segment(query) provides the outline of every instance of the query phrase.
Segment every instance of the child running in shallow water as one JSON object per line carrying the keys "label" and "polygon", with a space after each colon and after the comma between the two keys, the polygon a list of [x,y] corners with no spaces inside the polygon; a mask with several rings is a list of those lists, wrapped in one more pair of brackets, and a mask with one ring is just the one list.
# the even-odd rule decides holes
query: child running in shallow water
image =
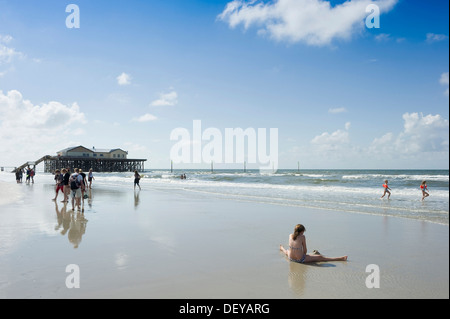
{"label": "child running in shallow water", "polygon": [[429,196],[428,190],[427,187],[425,179],[421,184],[420,187],[423,197],[422,195],[422,200],[423,202],[425,198]]}
{"label": "child running in shallow water", "polygon": [[319,262],[328,261],[347,261],[348,256],[336,257],[326,257],[320,254],[318,251],[314,250],[312,255],[307,254],[306,237],[305,239],[304,233],[306,229],[303,225],[297,224],[294,229],[294,233],[289,235],[289,249],[285,249],[280,243],[280,250],[288,257],[290,261],[301,263]]}
{"label": "child running in shallow water", "polygon": [[384,192],[382,196],[380,197],[383,198],[386,194],[387,193],[388,195],[388,199],[389,199],[391,194],[390,191],[391,190],[388,186],[388,180],[385,180],[385,183],[383,184]]}

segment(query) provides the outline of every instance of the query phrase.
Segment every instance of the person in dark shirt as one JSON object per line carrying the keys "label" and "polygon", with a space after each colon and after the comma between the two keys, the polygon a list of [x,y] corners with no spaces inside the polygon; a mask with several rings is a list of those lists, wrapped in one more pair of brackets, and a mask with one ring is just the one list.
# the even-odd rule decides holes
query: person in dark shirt
{"label": "person in dark shirt", "polygon": [[84,199],[85,197],[85,192],[87,184],[86,175],[82,170],[83,169],[79,169],[79,173],[82,177],[82,181],[81,185],[82,197],[80,198]]}
{"label": "person in dark shirt", "polygon": [[62,170],[63,174],[63,178],[64,196],[64,200],[61,202],[68,202],[68,196],[70,192],[70,184],[69,186],[70,173],[69,169],[65,169],[65,168]]}

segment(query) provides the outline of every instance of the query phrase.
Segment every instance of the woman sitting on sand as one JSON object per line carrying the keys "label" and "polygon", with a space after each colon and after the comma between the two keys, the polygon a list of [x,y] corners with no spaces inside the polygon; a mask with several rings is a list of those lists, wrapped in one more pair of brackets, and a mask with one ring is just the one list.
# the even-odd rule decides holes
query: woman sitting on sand
{"label": "woman sitting on sand", "polygon": [[306,230],[304,226],[300,224],[297,224],[294,229],[294,233],[289,235],[289,249],[285,249],[281,244],[280,249],[291,261],[301,263],[319,262],[326,261],[346,261],[348,256],[336,257],[326,257],[322,255],[316,250],[313,255],[308,255],[307,252],[306,239],[304,235],[305,230]]}

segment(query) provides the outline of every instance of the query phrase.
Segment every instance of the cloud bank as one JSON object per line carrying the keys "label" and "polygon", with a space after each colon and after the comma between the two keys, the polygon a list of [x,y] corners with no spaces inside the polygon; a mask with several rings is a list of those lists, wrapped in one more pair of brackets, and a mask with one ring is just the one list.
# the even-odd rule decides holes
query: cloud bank
{"label": "cloud bank", "polygon": [[[21,93],[16,90],[12,90],[6,93],[0,92],[0,145],[2,145],[2,164],[7,165],[18,166],[29,160],[35,160],[44,155],[51,155],[60,149],[54,149],[67,147],[73,139],[84,133],[83,125],[87,123],[85,115],[80,110],[79,106],[75,103],[71,105],[65,105],[59,102],[53,101],[40,105],[36,105],[28,100],[24,99]],[[48,147],[52,154],[43,154]]]}
{"label": "cloud bank", "polygon": [[297,148],[291,150],[297,155],[308,153],[308,161],[317,165],[323,165],[329,167],[330,163],[342,168],[350,168],[348,162],[363,168],[375,167],[380,168],[443,168],[442,163],[448,163],[449,155],[449,121],[438,114],[425,114],[415,112],[402,114],[403,125],[398,132],[388,132],[379,137],[373,138],[370,144],[362,145],[357,145],[352,139],[349,121],[345,125],[345,129],[339,129],[331,133],[325,132],[314,137],[310,142],[310,148],[301,150]]}
{"label": "cloud bank", "polygon": [[253,26],[258,28],[258,34],[265,35],[274,40],[292,43],[302,42],[308,45],[319,46],[328,45],[334,40],[348,40],[355,34],[365,29],[365,18],[369,15],[366,11],[367,5],[376,4],[382,13],[392,10],[398,0],[385,0],[371,1],[367,0],[349,1],[333,6],[328,1],[318,0],[275,0],[267,3],[256,0],[249,1],[235,0],[228,3],[223,12],[216,18],[225,22],[232,28],[242,25],[245,31]]}

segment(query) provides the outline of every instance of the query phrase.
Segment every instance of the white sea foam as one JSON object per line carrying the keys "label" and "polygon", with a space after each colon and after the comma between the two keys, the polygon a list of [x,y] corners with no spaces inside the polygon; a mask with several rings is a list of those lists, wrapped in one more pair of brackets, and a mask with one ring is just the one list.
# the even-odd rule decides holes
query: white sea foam
{"label": "white sea foam", "polygon": [[348,180],[371,180],[375,178],[382,180],[386,179],[390,180],[394,180],[398,179],[402,180],[421,181],[425,180],[430,181],[438,181],[449,182],[449,175],[408,175],[404,174],[400,175],[394,175],[372,174],[357,174],[355,175],[343,175],[341,179]]}
{"label": "white sea foam", "polygon": [[[279,172],[271,174],[260,174],[259,172],[227,171],[212,172],[208,170],[179,171],[172,173],[166,170],[156,170],[141,173],[140,185],[145,191],[152,188],[169,189],[179,189],[229,198],[298,206],[345,210],[354,212],[384,215],[407,216],[412,218],[448,224],[449,198],[448,176],[445,171],[385,171],[381,172],[367,171],[347,171],[331,170],[303,172],[291,171]],[[127,173],[95,173],[94,187],[113,188],[133,187],[134,175],[131,171]],[[392,196],[390,200],[384,199],[380,200],[383,191],[382,181],[389,178]],[[421,201],[422,193],[418,186],[423,179],[427,179],[430,195],[425,202]],[[37,182],[54,183],[52,174],[40,174],[36,176]],[[14,174],[0,175],[0,182],[6,176],[10,181],[14,179]],[[186,173],[187,179],[180,179],[181,173]]]}

